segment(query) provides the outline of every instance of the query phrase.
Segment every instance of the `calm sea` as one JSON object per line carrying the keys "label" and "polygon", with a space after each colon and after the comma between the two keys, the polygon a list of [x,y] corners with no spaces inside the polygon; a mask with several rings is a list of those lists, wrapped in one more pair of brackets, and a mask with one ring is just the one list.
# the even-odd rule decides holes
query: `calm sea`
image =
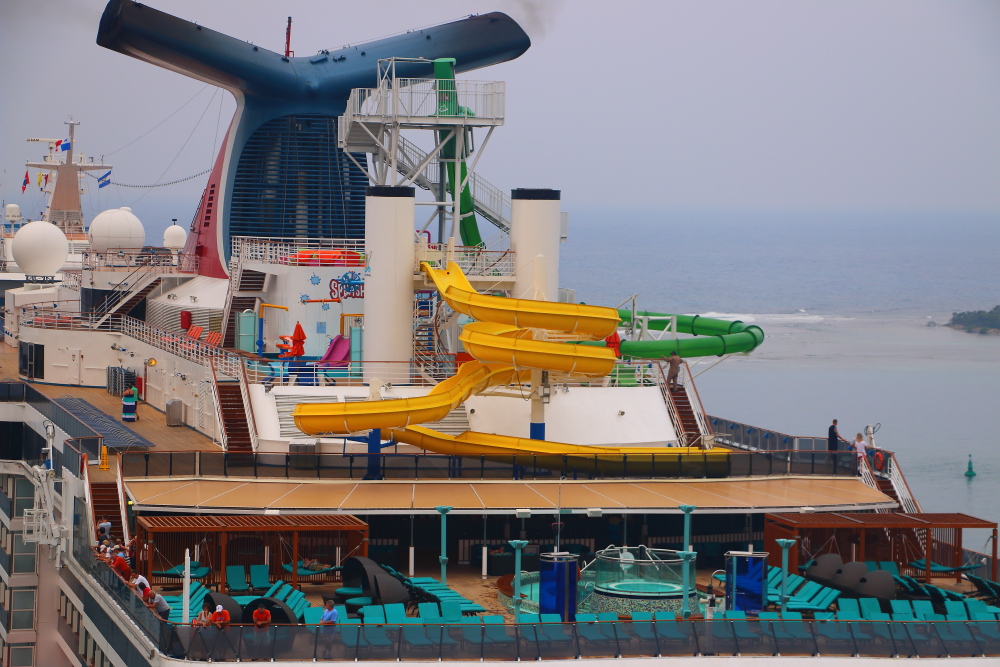
{"label": "calm sea", "polygon": [[[906,478],[925,511],[959,511],[994,520],[1000,519],[1000,409],[1000,336],[986,336],[927,325],[946,322],[954,310],[989,309],[1000,303],[1000,217],[782,215],[606,213],[571,213],[570,239],[562,248],[560,285],[576,289],[579,301],[614,306],[637,292],[639,309],[702,314],[715,313],[759,324],[768,336],[763,346],[748,356],[735,355],[698,377],[698,388],[710,414],[797,435],[824,435],[831,419],[839,418],[842,436],[851,437],[867,424],[880,423],[876,444],[897,452]],[[969,535],[965,546],[981,550],[986,535]],[[978,475],[970,480],[964,476],[970,454]]]}

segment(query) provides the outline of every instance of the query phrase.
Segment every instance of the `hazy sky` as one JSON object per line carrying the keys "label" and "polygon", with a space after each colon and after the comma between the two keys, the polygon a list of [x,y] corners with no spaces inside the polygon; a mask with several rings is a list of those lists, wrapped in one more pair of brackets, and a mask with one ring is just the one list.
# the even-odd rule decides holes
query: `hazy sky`
{"label": "hazy sky", "polygon": [[[1000,3],[995,1],[679,2],[452,0],[421,2],[298,0],[149,0],[153,7],[276,51],[283,49],[285,16],[294,16],[293,47],[299,56],[473,13],[501,9],[520,20],[534,43],[521,59],[467,76],[508,81],[507,124],[495,133],[478,170],[500,187],[554,187],[564,189],[564,208],[689,209],[729,211],[1000,212]],[[63,136],[69,115],[80,121],[78,148],[113,162],[115,181],[139,184],[183,178],[208,168],[235,107],[230,95],[183,77],[96,46],[95,37],[104,2],[77,0],[0,0],[0,67],[3,73],[0,163],[5,172],[3,198],[31,212],[41,209],[37,187],[20,194],[24,160],[40,158],[39,145],[24,143],[25,136]],[[189,224],[206,176],[182,184],[150,191],[110,187],[84,197],[87,218],[109,206],[132,205],[149,230],[162,229],[173,216]],[[186,106],[141,140],[131,143],[190,100]]]}

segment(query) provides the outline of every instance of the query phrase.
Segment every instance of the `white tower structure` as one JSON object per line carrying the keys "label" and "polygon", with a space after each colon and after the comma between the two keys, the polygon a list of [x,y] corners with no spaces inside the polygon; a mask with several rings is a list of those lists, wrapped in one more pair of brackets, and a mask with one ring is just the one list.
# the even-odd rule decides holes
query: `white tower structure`
{"label": "white tower structure", "polygon": [[414,228],[415,202],[415,187],[374,186],[367,188],[365,205],[366,249],[372,276],[366,278],[365,297],[364,356],[366,361],[364,375],[366,380],[376,378],[393,383],[400,371],[409,368],[403,363],[372,364],[368,360],[379,362],[409,362],[412,355],[413,288],[415,256]]}
{"label": "white tower structure", "polygon": [[67,236],[55,225],[49,222],[40,220],[27,223],[15,234],[12,244],[12,252],[14,260],[26,276],[28,283],[54,283],[54,278],[65,262],[69,251]]}
{"label": "white tower structure", "polygon": [[549,189],[522,189],[511,190],[511,218],[510,247],[516,254],[517,261],[514,297],[531,299],[557,301],[559,284],[559,250],[561,234],[560,191]]}

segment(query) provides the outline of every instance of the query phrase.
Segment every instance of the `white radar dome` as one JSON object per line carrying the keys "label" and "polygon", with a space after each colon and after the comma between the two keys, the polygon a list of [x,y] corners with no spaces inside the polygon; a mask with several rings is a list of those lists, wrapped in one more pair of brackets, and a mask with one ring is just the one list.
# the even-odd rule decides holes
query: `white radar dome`
{"label": "white radar dome", "polygon": [[112,249],[122,248],[139,249],[145,245],[145,231],[141,222],[131,211],[129,207],[106,210],[95,217],[91,223],[89,230],[89,236],[90,248],[99,253],[105,253]]}
{"label": "white radar dome", "polygon": [[28,276],[53,276],[60,271],[67,258],[69,249],[68,241],[64,233],[52,223],[39,220],[24,225],[14,236],[11,250],[15,261],[21,270]]}
{"label": "white radar dome", "polygon": [[8,222],[17,222],[21,220],[21,213],[19,205],[15,204],[7,204],[5,208],[5,217]]}
{"label": "white radar dome", "polygon": [[177,224],[173,224],[164,231],[163,242],[164,247],[174,250],[181,250],[185,244],[187,235],[185,230]]}

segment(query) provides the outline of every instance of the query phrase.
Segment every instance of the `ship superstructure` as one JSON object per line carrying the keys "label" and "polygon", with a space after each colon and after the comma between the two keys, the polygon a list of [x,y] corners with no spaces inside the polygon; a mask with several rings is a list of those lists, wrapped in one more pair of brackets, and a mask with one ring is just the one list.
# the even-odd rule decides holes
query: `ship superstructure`
{"label": "ship superstructure", "polygon": [[[642,310],[639,295],[618,304],[582,305],[559,280],[559,253],[569,231],[560,190],[542,187],[499,190],[476,172],[485,148],[505,119],[506,83],[459,78],[458,73],[523,54],[527,37],[509,17],[494,13],[308,58],[283,57],[139,4],[111,0],[100,25],[99,44],[227,87],[241,103],[189,232],[173,225],[155,247],[132,211],[113,208],[95,218],[78,277],[56,276],[66,253],[37,222],[16,232],[30,282],[9,290],[0,365],[19,379],[0,382],[0,632],[4,661],[13,664],[179,665],[193,661],[509,661],[721,656],[968,657],[1000,654],[990,584],[997,581],[996,522],[924,512],[906,484],[897,456],[868,437],[865,456],[824,438],[801,437],[715,416],[701,402],[690,365],[764,345],[764,331],[738,321]],[[964,549],[962,530],[992,530],[993,553]],[[164,598],[147,606],[132,571]],[[204,604],[229,620],[197,623]],[[319,141],[322,151],[302,156],[302,141]],[[270,625],[253,625],[258,607],[269,612]],[[323,624],[327,600],[338,621]]]}

